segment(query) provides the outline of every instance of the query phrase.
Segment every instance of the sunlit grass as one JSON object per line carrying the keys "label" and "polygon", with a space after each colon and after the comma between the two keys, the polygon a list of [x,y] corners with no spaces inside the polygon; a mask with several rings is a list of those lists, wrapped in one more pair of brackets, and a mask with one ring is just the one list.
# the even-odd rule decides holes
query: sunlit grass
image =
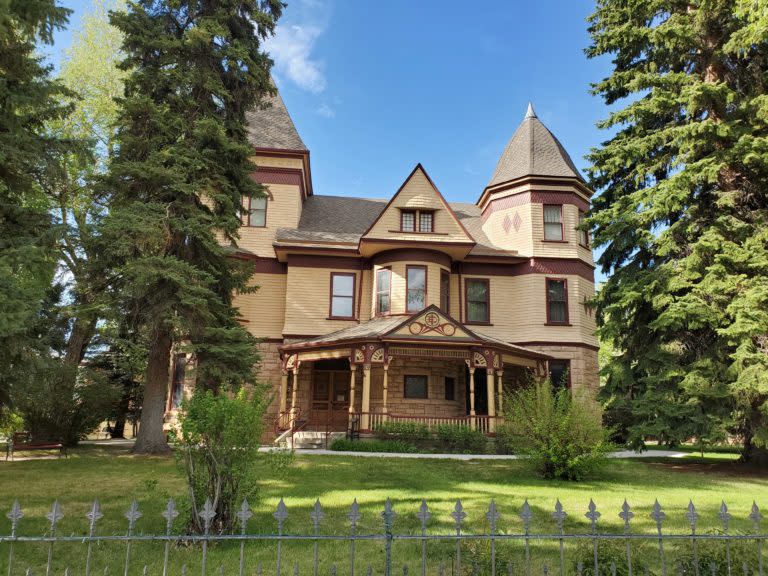
{"label": "sunlit grass", "polygon": [[[358,534],[382,533],[381,513],[387,496],[395,503],[395,532],[419,532],[420,526],[416,514],[421,498],[427,499],[431,510],[430,530],[450,534],[456,529],[450,514],[459,497],[467,514],[465,531],[484,534],[488,530],[485,513],[492,498],[501,511],[500,531],[510,533],[522,531],[519,509],[527,497],[533,512],[532,531],[553,533],[556,529],[551,513],[558,497],[569,515],[565,522],[567,532],[587,532],[590,522],[583,516],[592,497],[601,513],[600,530],[620,532],[623,521],[617,516],[625,497],[634,509],[633,530],[653,532],[656,526],[649,515],[655,499],[659,499],[668,516],[664,530],[689,531],[684,512],[690,498],[695,502],[700,515],[700,532],[720,527],[717,515],[722,500],[726,500],[733,515],[732,531],[746,531],[752,528],[747,518],[754,499],[768,507],[768,473],[752,470],[732,462],[717,460],[730,454],[715,453],[702,462],[692,453],[690,459],[612,460],[596,478],[577,483],[541,480],[525,461],[471,461],[368,458],[349,456],[300,456],[284,476],[277,477],[267,465],[260,483],[260,499],[252,504],[255,514],[248,531],[271,534],[278,530],[272,514],[282,496],[289,510],[285,533],[311,533],[310,509],[318,497],[326,513],[320,532],[324,534],[346,534],[350,528],[346,517],[353,499],[357,499],[362,514]],[[58,534],[86,534],[86,513],[95,497],[99,499],[104,515],[97,528],[100,534],[123,534],[128,524],[123,515],[135,497],[144,515],[138,522],[139,533],[163,532],[165,520],[159,515],[171,495],[184,506],[186,487],[173,458],[140,458],[118,451],[84,448],[75,451],[69,459],[9,462],[0,466],[0,505],[6,511],[17,497],[26,515],[19,524],[19,534],[42,535],[48,527],[45,515],[54,499],[58,499],[65,513]],[[101,576],[106,566],[110,574],[123,572],[125,543],[96,546],[93,562]],[[155,543],[134,545],[131,574],[140,574],[145,563],[151,575],[162,568],[162,546]],[[31,565],[35,574],[45,569],[46,546],[17,544],[14,575]],[[56,546],[53,563],[60,574],[67,565],[82,574],[86,545],[79,543]],[[275,543],[246,545],[248,575],[262,562],[266,573],[274,573]],[[208,566],[237,574],[238,544],[212,546]],[[302,574],[310,573],[311,544],[285,544],[284,574],[297,562]],[[172,547],[172,574],[179,574],[182,563],[187,565],[190,575],[200,568],[198,547]],[[345,543],[323,543],[320,552],[327,566],[332,560],[339,564],[339,573],[347,573],[348,547]],[[370,563],[379,571],[382,559],[381,542],[360,543],[357,549],[360,567]],[[419,543],[395,542],[398,566],[407,563],[416,574]],[[439,559],[449,560],[455,544],[446,542],[429,544],[434,573]],[[534,550],[539,561],[556,553],[555,545],[537,545]],[[511,556],[520,557],[520,543],[505,545]],[[1,571],[7,570],[7,554],[0,553]],[[7,520],[1,533],[8,534]],[[176,529],[183,529],[180,517]]]}

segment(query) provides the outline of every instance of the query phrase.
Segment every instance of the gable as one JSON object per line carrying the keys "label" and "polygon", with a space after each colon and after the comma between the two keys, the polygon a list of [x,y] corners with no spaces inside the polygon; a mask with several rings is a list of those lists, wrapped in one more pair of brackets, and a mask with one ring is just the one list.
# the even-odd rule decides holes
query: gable
{"label": "gable", "polygon": [[[361,240],[374,240],[378,239],[423,242],[458,242],[474,244],[474,240],[461,223],[420,164],[418,164],[378,217],[363,235]],[[434,214],[433,233],[409,232],[401,232],[401,214],[403,210],[420,210],[429,211]]]}
{"label": "gable", "polygon": [[391,331],[382,336],[382,340],[398,339],[419,340],[435,340],[463,342],[477,342],[478,338],[459,323],[445,314],[433,305],[409,318]]}

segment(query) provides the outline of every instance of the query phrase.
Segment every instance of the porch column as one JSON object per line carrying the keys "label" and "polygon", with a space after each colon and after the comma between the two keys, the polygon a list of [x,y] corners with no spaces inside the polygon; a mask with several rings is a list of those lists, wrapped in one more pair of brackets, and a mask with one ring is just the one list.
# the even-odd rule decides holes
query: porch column
{"label": "porch column", "polygon": [[297,361],[293,369],[293,382],[291,398],[290,421],[290,427],[292,430],[295,426],[295,422],[297,409],[297,394],[299,378],[299,362]]}
{"label": "porch column", "polygon": [[388,419],[387,414],[387,408],[388,386],[388,364],[383,364],[383,404],[382,409],[384,422]]}
{"label": "porch column", "polygon": [[362,410],[361,425],[361,430],[370,430],[370,388],[371,364],[363,364],[363,378],[362,401],[361,412]]}
{"label": "porch column", "polygon": [[503,409],[503,370],[497,371],[498,387],[498,413],[502,415]]}
{"label": "porch column", "polygon": [[279,413],[284,414],[287,408],[287,399],[288,377],[288,370],[284,369],[281,372],[280,394],[279,401]]}
{"label": "porch column", "polygon": [[496,410],[495,412],[494,377],[494,368],[488,368],[486,381],[487,385],[488,411],[489,420],[488,425],[488,432],[495,432],[495,418]]}
{"label": "porch column", "polygon": [[350,377],[349,398],[350,402],[348,411],[349,413],[349,426],[351,427],[353,416],[354,418],[355,407],[355,379],[357,366],[354,364],[350,364]]}
{"label": "porch column", "polygon": [[476,413],[475,408],[475,382],[474,378],[475,368],[473,367],[469,367],[470,381],[469,383],[470,387],[470,413],[471,425],[474,429],[476,425],[475,418]]}

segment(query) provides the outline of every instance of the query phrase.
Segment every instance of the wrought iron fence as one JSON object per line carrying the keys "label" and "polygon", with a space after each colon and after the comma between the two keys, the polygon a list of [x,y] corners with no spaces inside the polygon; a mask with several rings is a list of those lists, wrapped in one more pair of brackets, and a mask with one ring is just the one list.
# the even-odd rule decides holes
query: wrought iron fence
{"label": "wrought iron fence", "polygon": [[[558,499],[549,515],[555,531],[534,531],[534,511],[527,500],[503,522],[500,508],[491,499],[479,530],[467,531],[468,515],[459,499],[447,518],[436,518],[424,499],[417,511],[397,510],[389,498],[373,523],[360,524],[364,516],[356,499],[350,506],[343,527],[325,525],[326,513],[318,499],[308,512],[290,512],[281,498],[268,525],[253,527],[254,513],[246,500],[236,513],[238,530],[228,534],[214,533],[216,514],[210,500],[198,512],[205,531],[201,534],[185,533],[176,502],[171,498],[161,513],[165,530],[146,533],[137,530],[142,513],[135,499],[123,515],[127,521],[121,534],[101,533],[99,522],[104,516],[99,500],[94,501],[85,515],[88,528],[81,534],[60,534],[63,509],[56,500],[45,516],[45,532],[41,535],[22,534],[24,511],[16,500],[9,511],[10,533],[0,537],[0,546],[6,547],[7,576],[62,573],[66,576],[120,573],[169,576],[199,571],[200,576],[214,575],[313,574],[385,574],[489,575],[574,574],[581,576],[647,576],[651,574],[703,576],[764,575],[764,543],[768,536],[761,528],[762,515],[755,502],[746,518],[751,528],[743,533],[731,530],[733,517],[723,501],[717,515],[718,531],[700,531],[699,513],[691,501],[683,514],[687,531],[666,530],[667,515],[657,500],[649,514],[654,531],[634,531],[635,514],[626,500],[618,513],[623,529],[611,532],[603,530],[600,512],[591,498],[585,515],[589,530],[567,531],[566,512]],[[312,528],[302,533],[285,529],[290,515],[308,518]],[[57,551],[66,544],[77,547],[65,559],[79,561],[79,568],[57,562]],[[137,560],[133,552],[137,546],[154,547]],[[252,561],[247,555],[249,547],[258,547],[260,560]],[[24,546],[34,548],[20,559],[14,555]],[[178,549],[185,550],[180,562],[171,559]],[[211,550],[227,554],[217,554],[216,562],[211,561]],[[96,549],[113,546],[97,556]],[[412,526],[402,530],[397,523]]]}

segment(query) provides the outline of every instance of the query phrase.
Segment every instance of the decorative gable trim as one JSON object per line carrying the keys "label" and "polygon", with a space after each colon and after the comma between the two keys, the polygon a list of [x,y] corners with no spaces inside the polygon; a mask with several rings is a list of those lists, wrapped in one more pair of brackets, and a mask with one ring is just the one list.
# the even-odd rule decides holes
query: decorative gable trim
{"label": "decorative gable trim", "polygon": [[410,316],[403,322],[382,336],[382,340],[392,340],[396,339],[415,340],[421,339],[454,341],[465,343],[479,343],[483,340],[459,322],[443,312],[435,305],[431,305],[423,310]]}
{"label": "decorative gable trim", "polygon": [[390,208],[394,202],[417,172],[421,171],[426,178],[446,212],[456,223],[471,243],[477,244],[474,238],[458,218],[421,164],[419,162],[401,185],[377,217],[362,235],[360,241],[365,240],[367,235],[371,232],[384,215]]}

